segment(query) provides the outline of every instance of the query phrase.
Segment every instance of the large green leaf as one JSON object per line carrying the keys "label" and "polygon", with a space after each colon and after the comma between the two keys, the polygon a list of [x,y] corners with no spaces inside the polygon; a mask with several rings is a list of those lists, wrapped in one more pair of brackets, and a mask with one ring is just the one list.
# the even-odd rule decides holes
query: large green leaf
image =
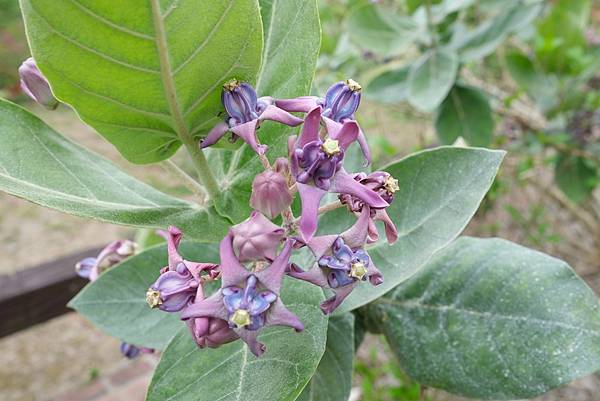
{"label": "large green leaf", "polygon": [[391,56],[399,53],[403,51],[411,44],[417,33],[416,24],[409,18],[398,15],[392,10],[387,10],[380,5],[370,4],[366,4],[355,8],[350,14],[347,21],[349,37],[357,44],[363,48],[380,53],[387,56]]}
{"label": "large green leaf", "polygon": [[[263,18],[265,35],[265,44],[263,57],[264,63],[257,81],[257,91],[260,96],[272,96],[276,98],[288,98],[309,95],[320,44],[320,25],[316,0],[261,0],[261,13]],[[255,175],[264,169],[256,154],[246,145],[234,152],[217,150],[211,153],[211,165],[216,166],[219,179],[223,186],[223,191],[214,204],[222,214],[230,217],[236,223],[248,217],[250,211],[249,202],[252,181]],[[298,128],[290,128],[280,124],[264,122],[258,132],[259,140],[270,148],[268,155],[272,160],[276,157],[287,157],[287,137],[295,133]]]}
{"label": "large green leaf", "polygon": [[[357,286],[352,293],[339,308],[340,312],[347,311],[363,305],[379,297],[413,275],[436,252],[451,242],[464,228],[475,212],[492,183],[505,152],[474,148],[441,147],[415,154],[384,168],[398,180],[400,189],[395,195],[394,203],[386,210],[398,227],[399,239],[392,247],[383,239],[367,248],[374,263],[384,274],[384,283],[376,287],[363,283]],[[338,232],[346,228],[338,226],[349,219],[341,217],[330,223],[326,229],[329,233]],[[350,215],[345,210],[341,209],[337,212],[342,215]]]}
{"label": "large green leaf", "polygon": [[492,139],[494,124],[491,107],[487,98],[481,91],[475,88],[459,85],[455,85],[441,105],[437,113],[435,124],[437,134],[444,144],[452,144],[459,137],[463,137],[470,146],[485,146],[489,145]]}
{"label": "large green leaf", "polygon": [[555,180],[558,186],[573,202],[578,203],[582,202],[588,198],[596,187],[600,184],[600,177],[599,168],[594,161],[588,160],[581,157],[562,154],[558,156],[555,168]]}
{"label": "large green leaf", "polygon": [[484,22],[472,31],[460,30],[452,39],[451,45],[459,54],[461,61],[472,61],[480,59],[492,53],[506,38],[510,34],[518,31],[532,22],[542,9],[542,4],[538,1],[527,3],[523,1],[516,1],[509,9],[498,15]]}
{"label": "large green leaf", "polygon": [[125,1],[97,0],[20,0],[31,50],[40,68],[49,80],[57,98],[73,107],[82,119],[115,145],[128,160],[138,163],[151,163],[170,157],[183,141],[191,142],[208,131],[222,108],[220,101],[221,84],[232,78],[253,82],[261,62],[262,30],[257,0],[184,1],[146,0]]}
{"label": "large green leaf", "polygon": [[36,117],[24,109],[7,101],[0,100],[0,190],[41,205],[67,213],[108,222],[139,227],[165,228],[169,225],[177,225],[188,235],[204,242],[216,242],[227,232],[227,222],[210,209],[192,203],[171,197],[135,179],[101,156],[83,148],[57,133]]}
{"label": "large green leaf", "polygon": [[[148,288],[159,277],[159,270],[167,265],[167,246],[163,244],[148,249],[126,260],[103,274],[95,281],[87,285],[68,305],[73,308],[107,333],[124,341],[141,346],[159,349],[164,349],[170,340],[183,326],[178,314],[163,312],[157,309],[151,309],[146,302],[145,295]],[[182,255],[191,260],[219,263],[218,246],[183,241],[180,247]]]}
{"label": "large green leaf", "polygon": [[412,105],[422,111],[429,112],[434,110],[444,99],[453,85],[455,81],[458,68],[458,59],[455,53],[442,49],[431,50],[426,53],[412,65],[408,79],[408,84],[407,99]]}
{"label": "large green leaf", "polygon": [[407,96],[407,90],[409,67],[407,66],[401,68],[392,70],[386,71],[379,75],[369,82],[365,91],[365,96],[375,101],[385,103],[397,103],[406,100]]}
{"label": "large green leaf", "polygon": [[371,307],[381,322],[381,327],[407,374],[420,383],[470,397],[490,399],[513,399],[530,398],[584,375],[600,369],[600,315],[598,301],[594,294],[565,262],[501,239],[461,238],[432,259],[417,275],[379,300]]}
{"label": "large green leaf", "polygon": [[353,363],[354,355],[354,317],[350,312],[346,314],[330,318],[327,333],[326,349],[314,375],[311,380],[297,400],[300,401],[347,401],[350,395],[352,384]]}
{"label": "large green leaf", "polygon": [[255,357],[241,340],[213,349],[199,349],[186,330],[182,330],[171,342],[163,354],[148,390],[147,401],[175,400],[180,401],[224,401],[251,400],[288,401],[296,399],[314,372],[325,349],[327,320],[317,306],[324,296],[319,289],[307,283],[287,278],[284,282],[282,300],[304,322],[305,330],[299,333],[288,327],[269,327],[259,336],[259,340],[265,343],[267,350],[260,358]]}

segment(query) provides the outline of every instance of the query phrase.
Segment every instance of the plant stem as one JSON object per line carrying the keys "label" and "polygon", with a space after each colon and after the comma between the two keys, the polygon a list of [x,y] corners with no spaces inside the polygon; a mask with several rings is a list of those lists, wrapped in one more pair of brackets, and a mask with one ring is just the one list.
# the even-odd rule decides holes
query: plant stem
{"label": "plant stem", "polygon": [[217,197],[219,193],[219,188],[206,159],[198,144],[190,132],[186,123],[179,103],[168,51],[166,31],[164,24],[164,20],[160,10],[159,0],[151,0],[153,23],[154,23],[156,44],[159,58],[162,82],[165,94],[176,131],[181,141],[186,148],[191,158],[200,181],[206,189],[211,199]]}

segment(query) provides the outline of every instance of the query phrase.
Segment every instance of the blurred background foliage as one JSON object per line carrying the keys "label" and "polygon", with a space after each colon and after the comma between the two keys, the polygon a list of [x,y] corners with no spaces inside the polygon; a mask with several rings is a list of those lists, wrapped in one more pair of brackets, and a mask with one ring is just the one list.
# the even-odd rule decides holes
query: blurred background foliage
{"label": "blurred background foliage", "polygon": [[[370,141],[376,167],[420,149],[450,144],[501,148],[510,151],[502,169],[467,233],[483,236],[502,236],[567,260],[597,291],[600,286],[600,57],[600,0],[319,0],[322,25],[322,46],[312,94],[322,95],[331,83],[351,77],[363,85],[363,103],[357,116]],[[424,400],[418,385],[409,382],[376,335],[368,335],[358,354],[355,381],[362,401]],[[17,67],[29,54],[17,0],[0,0],[0,96],[19,102],[28,101],[19,90]],[[161,189],[169,188],[154,175],[151,182]],[[56,113],[66,113],[64,106]]]}

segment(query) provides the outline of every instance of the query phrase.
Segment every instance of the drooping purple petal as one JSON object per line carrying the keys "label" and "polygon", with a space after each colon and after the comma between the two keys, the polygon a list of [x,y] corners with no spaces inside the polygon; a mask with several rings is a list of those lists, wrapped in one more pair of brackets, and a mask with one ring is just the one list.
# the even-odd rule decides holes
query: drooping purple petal
{"label": "drooping purple petal", "polygon": [[297,316],[286,308],[281,300],[278,298],[272,306],[267,317],[266,325],[279,325],[288,326],[294,328],[298,332],[304,330],[304,325]]}
{"label": "drooping purple petal", "polygon": [[220,242],[220,258],[221,262],[220,266],[222,275],[222,287],[234,286],[246,279],[250,272],[242,266],[234,252],[233,245],[233,234],[231,230],[226,237]]}
{"label": "drooping purple petal", "polygon": [[298,191],[301,199],[302,207],[302,213],[299,226],[303,239],[308,242],[313,236],[317,228],[318,209],[321,200],[326,193],[326,191],[311,185],[297,183]]}
{"label": "drooping purple petal", "polygon": [[205,138],[201,140],[200,144],[200,148],[204,149],[214,144],[220,140],[229,130],[229,125],[225,122],[220,122],[212,128]]}
{"label": "drooping purple petal", "polygon": [[182,232],[176,227],[170,226],[167,231],[159,230],[156,233],[163,237],[167,241],[168,261],[169,270],[176,270],[178,264],[184,260],[181,256],[178,251],[178,247],[182,237]]}
{"label": "drooping purple petal", "polygon": [[218,292],[205,299],[198,301],[198,300],[186,307],[182,309],[181,315],[181,319],[185,320],[190,318],[209,317],[219,318],[228,321],[228,313],[223,301],[223,296],[220,290]]}
{"label": "drooping purple petal", "polygon": [[325,301],[321,303],[320,307],[324,314],[328,315],[332,313],[345,299],[351,293],[355,286],[356,286],[357,282],[352,283],[344,286],[337,287],[334,291],[334,295]]}
{"label": "drooping purple petal", "polygon": [[298,98],[288,99],[280,99],[275,101],[276,106],[280,108],[289,112],[307,112],[316,107],[317,107],[317,103],[318,97],[312,96],[303,96]]}
{"label": "drooping purple petal", "polygon": [[370,218],[370,210],[368,206],[364,206],[356,222],[347,230],[341,234],[341,236],[347,245],[352,248],[356,248],[363,247],[366,242],[368,234],[368,230]]}
{"label": "drooping purple petal", "polygon": [[286,267],[287,267],[292,250],[294,240],[288,239],[285,243],[283,248],[280,253],[271,264],[271,265],[264,270],[256,273],[255,274],[261,283],[268,289],[276,294],[279,294]]}
{"label": "drooping purple petal", "polygon": [[319,140],[319,135],[321,115],[321,111],[320,107],[315,107],[306,115],[301,133],[296,142],[295,147],[300,148],[304,147],[307,144]]}
{"label": "drooping purple petal", "polygon": [[264,154],[268,149],[268,145],[258,144],[258,140],[256,135],[256,131],[258,120],[252,120],[245,123],[232,127],[230,130],[235,134],[242,138],[253,150],[259,154]]}
{"label": "drooping purple petal", "polygon": [[354,121],[348,121],[343,124],[341,128],[332,133],[328,133],[330,138],[338,140],[340,147],[345,151],[349,146],[353,142],[357,140],[358,134],[360,130],[358,124]]}
{"label": "drooping purple petal", "polygon": [[295,116],[280,108],[273,105],[268,105],[264,111],[260,114],[259,121],[270,120],[278,122],[293,127],[302,124],[303,120]]}
{"label": "drooping purple petal", "polygon": [[334,177],[332,181],[332,190],[333,192],[350,194],[360,199],[373,208],[384,208],[390,205],[382,198],[382,197],[372,190],[366,187],[358,182],[342,168]]}

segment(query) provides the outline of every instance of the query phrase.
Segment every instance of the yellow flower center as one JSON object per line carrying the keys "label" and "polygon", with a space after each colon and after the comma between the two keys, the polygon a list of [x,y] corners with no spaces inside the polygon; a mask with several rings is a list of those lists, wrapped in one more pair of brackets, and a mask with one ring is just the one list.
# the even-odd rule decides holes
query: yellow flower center
{"label": "yellow flower center", "polygon": [[233,323],[239,328],[252,324],[251,323],[250,315],[248,311],[243,309],[237,309],[233,314],[231,318],[230,319],[232,323]]}
{"label": "yellow flower center", "polygon": [[346,84],[352,92],[360,92],[362,88],[362,86],[357,82],[352,79],[348,79],[346,80]]}
{"label": "yellow flower center", "polygon": [[341,149],[339,146],[339,141],[328,138],[323,142],[321,146],[322,150],[329,156],[333,156],[337,154],[341,153]]}
{"label": "yellow flower center", "polygon": [[160,294],[160,292],[151,288],[147,290],[146,297],[146,301],[148,305],[152,308],[155,308],[162,304],[162,300]]}
{"label": "yellow flower center", "polygon": [[239,80],[235,79],[225,84],[224,83],[223,88],[226,90],[230,91],[230,92],[234,90],[238,87],[239,87],[241,83]]}
{"label": "yellow flower center", "polygon": [[389,194],[394,194],[395,192],[399,190],[398,180],[393,178],[390,174],[386,179],[384,183],[384,187]]}
{"label": "yellow flower center", "polygon": [[367,269],[363,262],[357,262],[351,264],[350,275],[350,277],[356,278],[360,280],[364,279],[363,278],[367,273]]}

